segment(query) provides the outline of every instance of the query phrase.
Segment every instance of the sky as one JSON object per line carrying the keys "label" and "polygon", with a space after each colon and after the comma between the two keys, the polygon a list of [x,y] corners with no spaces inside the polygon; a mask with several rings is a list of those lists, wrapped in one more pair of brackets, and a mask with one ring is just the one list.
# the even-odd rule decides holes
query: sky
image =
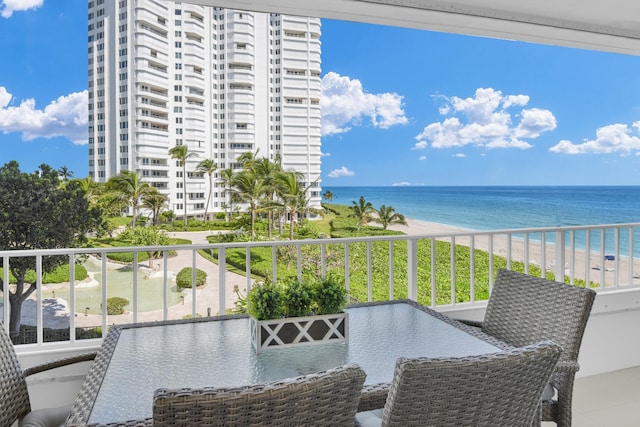
{"label": "sky", "polygon": [[[640,57],[559,47],[322,19],[322,186],[461,185],[640,185]],[[44,162],[57,169],[64,165],[78,177],[88,176],[87,115],[87,8],[84,0],[0,0],[0,165],[16,159],[24,171],[33,171]]]}

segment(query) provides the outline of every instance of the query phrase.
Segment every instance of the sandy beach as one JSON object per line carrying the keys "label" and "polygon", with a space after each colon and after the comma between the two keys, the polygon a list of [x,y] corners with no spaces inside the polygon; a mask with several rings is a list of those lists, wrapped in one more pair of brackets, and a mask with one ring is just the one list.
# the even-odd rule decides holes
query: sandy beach
{"label": "sandy beach", "polygon": [[[592,252],[587,260],[586,250],[578,249],[573,250],[574,263],[571,262],[572,255],[568,247],[565,251],[565,274],[579,279],[588,280],[595,283],[602,284],[606,287],[614,286],[616,282],[621,286],[629,284],[629,276],[634,284],[640,284],[640,260],[635,260],[631,266],[628,257],[620,257],[612,261],[604,260],[604,254]],[[469,246],[471,241],[470,235],[464,236],[464,233],[470,233],[482,234],[482,231],[471,230],[448,225],[406,218],[408,226],[392,225],[388,228],[411,235],[419,236],[424,235],[463,233],[456,238],[454,243]],[[530,265],[542,266],[543,254],[541,242],[530,239],[528,243],[528,257]],[[492,238],[492,252],[496,255],[506,257],[508,250],[508,235],[499,233]],[[511,237],[511,247],[512,261],[524,261],[526,257],[525,242],[523,238]],[[556,245],[552,243],[546,243],[544,254],[544,263],[546,270],[556,272]],[[489,252],[489,238],[486,234],[474,237],[474,248]],[[441,239],[450,241],[449,237]],[[573,273],[571,269],[572,263],[574,267]]]}

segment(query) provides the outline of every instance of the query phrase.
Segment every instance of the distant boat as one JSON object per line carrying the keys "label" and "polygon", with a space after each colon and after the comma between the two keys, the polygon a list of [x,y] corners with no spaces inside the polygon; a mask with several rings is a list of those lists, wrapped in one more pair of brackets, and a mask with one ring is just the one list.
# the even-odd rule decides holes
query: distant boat
{"label": "distant boat", "polygon": [[615,256],[613,255],[605,255],[604,258],[606,261],[613,261],[615,260]]}

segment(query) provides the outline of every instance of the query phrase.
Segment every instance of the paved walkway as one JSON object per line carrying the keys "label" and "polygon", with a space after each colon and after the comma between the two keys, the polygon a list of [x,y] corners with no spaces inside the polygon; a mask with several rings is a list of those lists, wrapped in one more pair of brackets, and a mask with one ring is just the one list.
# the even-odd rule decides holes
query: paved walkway
{"label": "paved walkway", "polygon": [[[218,284],[219,272],[218,265],[205,259],[200,254],[196,254],[196,268],[203,270],[207,273],[207,281],[205,285],[197,289],[196,294],[197,307],[196,313],[201,316],[223,314],[219,312],[219,288]],[[45,327],[60,328],[67,328],[69,324],[69,311],[66,301],[60,298],[48,298],[43,300],[43,319]],[[227,309],[234,308],[237,297],[234,291],[234,286],[238,286],[242,292],[246,289],[246,277],[227,270],[225,274],[225,305]],[[193,266],[193,252],[189,249],[178,251],[176,256],[168,258],[167,263],[168,276],[175,276],[182,268]],[[179,319],[192,314],[193,293],[188,290],[184,290],[184,302],[168,307],[168,319]],[[208,244],[207,236],[211,235],[210,230],[201,232],[172,232],[169,236],[190,240],[195,244]],[[22,315],[22,323],[36,325],[36,305],[34,299],[29,299],[23,304]],[[101,325],[102,319],[101,315],[84,315],[79,312],[76,316],[76,327],[91,327]],[[138,313],[138,322],[162,320],[163,316],[162,309]],[[133,319],[131,312],[124,315],[108,317],[108,324],[132,323]],[[162,274],[161,260],[154,260],[154,271],[150,274]],[[148,268],[148,262],[140,264],[141,268]],[[3,310],[0,304],[0,316]],[[184,247],[189,248],[189,244]]]}

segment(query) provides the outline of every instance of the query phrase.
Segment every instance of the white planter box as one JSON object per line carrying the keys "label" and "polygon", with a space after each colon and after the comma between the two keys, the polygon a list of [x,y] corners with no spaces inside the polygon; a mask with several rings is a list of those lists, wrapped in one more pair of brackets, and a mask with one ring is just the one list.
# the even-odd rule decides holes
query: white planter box
{"label": "white planter box", "polygon": [[342,313],[323,315],[265,320],[260,321],[251,317],[252,339],[253,345],[258,353],[267,349],[306,345],[317,343],[348,343],[348,313]]}

